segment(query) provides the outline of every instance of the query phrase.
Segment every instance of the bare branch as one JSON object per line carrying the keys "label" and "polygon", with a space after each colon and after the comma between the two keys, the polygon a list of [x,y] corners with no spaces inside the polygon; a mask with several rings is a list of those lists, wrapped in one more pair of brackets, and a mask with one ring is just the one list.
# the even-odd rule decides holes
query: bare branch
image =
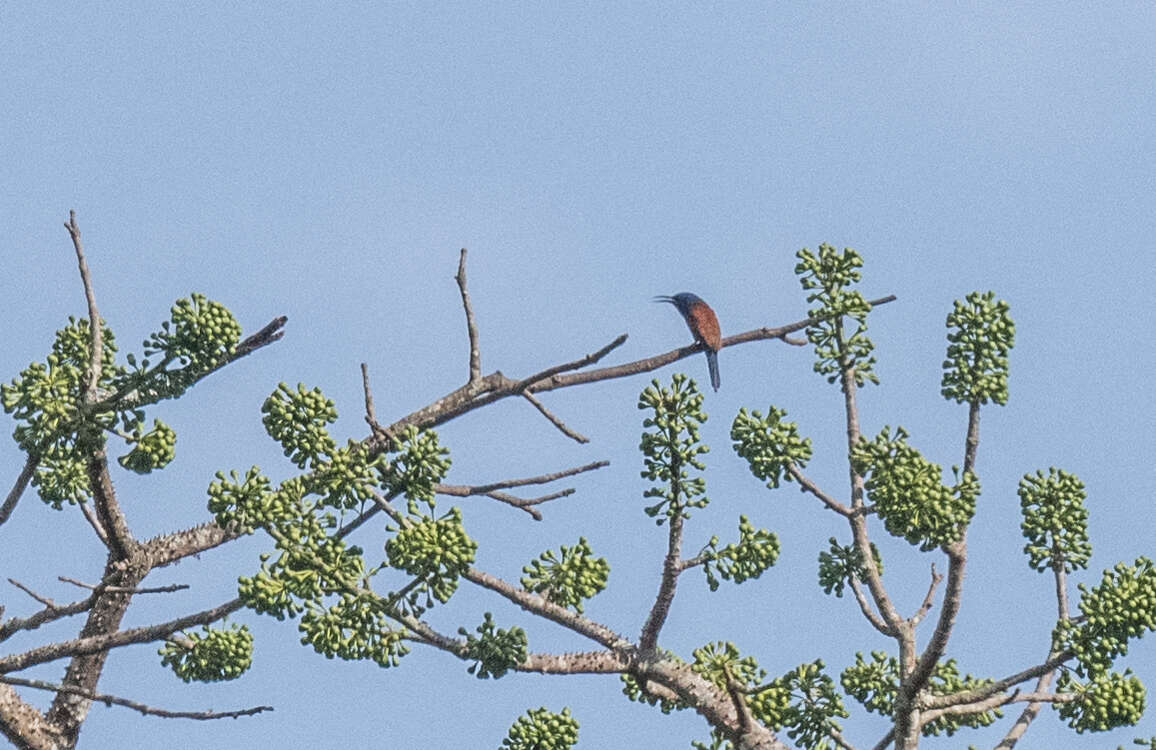
{"label": "bare branch", "polygon": [[1054,670],[1075,656],[1072,652],[1065,651],[1050,656],[1045,662],[976,689],[947,695],[928,697],[925,701],[926,708],[939,708],[976,703],[987,699],[1027,680],[1038,677]]}
{"label": "bare branch", "polygon": [[278,316],[262,328],[239,343],[228,357],[213,370],[231,363],[249,354],[258,349],[280,340],[284,334],[284,327],[287,322],[287,316]]}
{"label": "bare branch", "polygon": [[917,625],[922,620],[933,605],[934,593],[938,585],[942,581],[943,576],[937,572],[934,562],[931,565],[931,581],[927,592],[920,608],[910,620],[912,626]]}
{"label": "bare branch", "polygon": [[[659,633],[664,623],[674,599],[678,577],[682,570],[681,561],[681,552],[682,534],[684,518],[681,511],[681,506],[676,506],[674,515],[668,519],[668,549],[664,559],[659,589],[640,636],[639,647],[643,654],[649,654],[655,649]],[[673,470],[673,475],[678,477],[678,470]]]}
{"label": "bare branch", "polygon": [[[524,478],[505,480],[482,485],[468,486],[469,494],[484,494],[494,490],[506,489],[524,486],[545,484],[563,478],[603,468],[609,465],[609,461],[600,460],[577,467],[566,469],[556,472]],[[461,487],[450,485],[439,485],[434,486],[436,490],[445,494],[459,494],[454,492],[443,492],[443,487]]]}
{"label": "bare branch", "polygon": [[207,711],[199,712],[189,712],[173,711],[156,708],[120,697],[38,680],[32,680],[4,675],[0,675],[0,681],[12,685],[26,687],[60,693],[69,693],[109,705],[118,705],[133,709],[143,714],[165,718],[181,718],[199,720],[208,720],[224,718],[237,718],[274,710],[268,706],[261,706],[245,709],[222,712]]}
{"label": "bare branch", "polygon": [[41,625],[61,618],[83,612],[91,607],[95,597],[91,596],[83,600],[64,605],[49,604],[42,610],[26,618],[20,618],[14,617],[0,625],[0,642],[4,641],[16,632],[35,629]]}
{"label": "bare branch", "polygon": [[829,729],[828,735],[838,746],[844,750],[856,750],[854,745],[844,738],[842,734],[838,730],[831,728],[833,729]]}
{"label": "bare branch", "polygon": [[558,429],[564,434],[579,443],[585,444],[589,442],[589,438],[569,428],[560,418],[555,415],[538,399],[533,394],[528,391],[523,391],[523,397],[537,408],[540,413]]}
{"label": "bare branch", "polygon": [[846,517],[851,516],[852,510],[821,490],[814,482],[804,475],[794,462],[789,462],[787,466],[788,473],[798,482],[802,491],[810,493],[824,503],[827,508]]}
{"label": "bare branch", "polygon": [[23,468],[0,508],[0,525],[6,522],[15,508],[18,502],[31,480],[39,463],[39,459],[32,454],[28,454]]}
{"label": "bare branch", "polygon": [[60,581],[93,591],[102,591],[110,593],[142,594],[155,593],[168,593],[190,589],[188,584],[173,584],[168,586],[127,588],[116,586],[107,586],[100,584],[90,584],[65,576],[57,576]]}
{"label": "bare branch", "polygon": [[89,268],[82,247],[80,231],[75,219],[75,211],[70,209],[69,220],[65,225],[72,239],[87,302],[90,328],[91,348],[84,402],[96,401],[97,387],[101,374],[103,341],[102,328]]}
{"label": "bare branch", "polygon": [[92,528],[100,541],[107,547],[109,543],[107,533],[96,516],[95,511],[91,508],[87,502],[81,502],[77,504],[81,513]]}
{"label": "bare branch", "polygon": [[8,582],[14,586],[27,594],[41,604],[48,608],[56,608],[57,605],[49,598],[40,595],[28,587],[13,578],[7,578]]}
{"label": "bare branch", "polygon": [[849,578],[850,586],[858,604],[864,616],[870,623],[874,627],[882,634],[888,636],[895,636],[896,632],[873,610],[870,603],[857,578],[853,576]]}
{"label": "bare branch", "polygon": [[91,449],[90,453],[86,456],[85,465],[93,498],[97,518],[107,535],[107,546],[112,554],[119,559],[127,559],[140,547],[132,536],[117,500],[108,469],[106,448],[101,444]]}
{"label": "bare branch", "polygon": [[466,268],[467,248],[462,248],[460,252],[460,259],[457,273],[455,277],[458,285],[466,317],[470,349],[469,354],[469,383],[474,383],[481,379],[480,350],[476,323],[472,306],[467,288],[466,275]]}

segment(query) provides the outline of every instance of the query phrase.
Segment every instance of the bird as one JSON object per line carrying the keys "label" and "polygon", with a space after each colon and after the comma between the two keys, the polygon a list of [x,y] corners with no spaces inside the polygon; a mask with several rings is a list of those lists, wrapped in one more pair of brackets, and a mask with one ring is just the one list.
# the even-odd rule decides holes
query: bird
{"label": "bird", "polygon": [[652,301],[669,303],[675,306],[684,319],[696,341],[704,346],[712,385],[716,392],[720,384],[717,354],[721,347],[721,332],[716,314],[706,302],[693,293],[683,292],[672,296],[655,296]]}

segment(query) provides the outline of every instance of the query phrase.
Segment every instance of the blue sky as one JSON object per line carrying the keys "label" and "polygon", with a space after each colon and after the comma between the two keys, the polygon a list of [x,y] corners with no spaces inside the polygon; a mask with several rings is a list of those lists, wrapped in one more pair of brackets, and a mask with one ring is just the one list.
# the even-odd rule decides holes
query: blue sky
{"label": "blue sky", "polygon": [[[1085,583],[1116,562],[1154,553],[1152,349],[1156,168],[1156,18],[1151,4],[637,4],[406,3],[322,4],[5,4],[0,10],[0,250],[5,379],[45,352],[56,327],[86,310],[63,220],[77,210],[103,314],[127,351],[166,317],[173,300],[196,290],[228,304],[248,331],[288,314],[286,338],[156,411],[178,431],[178,460],[158,476],[115,478],[129,517],[142,537],[205,520],[205,489],[216,470],[257,465],[279,478],[290,468],[260,426],[259,404],[280,380],[319,386],[338,403],[340,436],[362,437],[359,362],[369,363],[379,415],[397,418],[459,386],[467,376],[465,328],[453,278],[459,247],[469,247],[469,280],[481,331],[483,370],[519,375],[593,351],[623,332],[631,338],[611,359],[623,362],[689,343],[682,321],[650,296],[692,290],[713,304],[726,334],[804,318],[804,297],[792,272],[795,251],[824,242],[857,248],[866,258],[864,292],[900,297],[871,317],[883,384],[862,394],[864,431],[902,423],[925,454],[947,467],[961,461],[966,411],[938,397],[945,317],[954,299],[989,288],[1010,302],[1017,327],[1009,406],[984,412],[978,467],[984,491],[972,530],[966,597],[950,652],[974,675],[1009,675],[1046,655],[1052,582],[1028,570],[1014,487],[1022,474],[1055,465],[1085,480],[1094,553]],[[147,703],[184,710],[274,704],[274,716],[206,723],[166,721],[94,706],[80,747],[497,747],[510,723],[529,706],[570,707],[582,724],[579,748],[679,748],[707,735],[702,720],[626,703],[614,678],[513,676],[482,684],[444,654],[418,650],[396,670],[327,661],[297,645],[293,627],[243,613],[259,639],[252,673],[224,686],[185,686],[159,665],[153,646],[119,650],[100,687]],[[836,673],[860,651],[886,647],[848,600],[825,597],[815,584],[817,552],[846,529],[793,489],[767,492],[728,447],[729,424],[738,408],[785,407],[815,443],[814,478],[845,495],[838,392],[810,373],[811,352],[763,341],[721,352],[722,390],[707,395],[711,507],[688,526],[688,547],[733,534],[739,512],[779,533],[784,554],[762,579],[710,595],[698,574],[683,581],[662,644],[683,654],[708,641],[730,639],[774,675],[821,656]],[[665,538],[641,512],[639,377],[547,396],[546,402],[593,442],[577,447],[524,404],[503,404],[446,426],[454,482],[474,483],[547,472],[605,457],[612,466],[573,481],[577,494],[546,507],[544,522],[477,500],[461,501],[484,568],[512,580],[539,551],[585,537],[612,565],[610,588],[586,607],[591,617],[637,634],[656,585]],[[62,601],[76,596],[56,575],[93,580],[103,558],[77,512],[54,513],[29,495],[2,530],[4,573]],[[157,583],[191,583],[191,591],[134,604],[127,624],[149,623],[226,600],[264,547],[256,537],[156,575]],[[578,649],[586,645],[480,592],[466,592],[433,618],[445,630],[476,626],[485,610],[528,630],[532,649]],[[890,584],[912,612],[923,596],[931,559],[878,532]],[[1156,720],[1107,736],[1076,737],[1047,709],[1019,747],[1103,748],[1156,732]],[[992,746],[1009,724],[928,743],[926,747]],[[860,711],[846,726],[857,745],[871,747],[884,727]],[[1141,641],[1127,663],[1156,686],[1156,645]],[[29,613],[35,604],[10,586],[0,597],[8,615]],[[0,463],[13,479],[23,462],[11,443],[0,447]],[[677,366],[704,382],[707,366],[698,356]],[[383,542],[378,528],[359,540],[371,552]],[[48,664],[32,674],[58,680],[61,668]]]}

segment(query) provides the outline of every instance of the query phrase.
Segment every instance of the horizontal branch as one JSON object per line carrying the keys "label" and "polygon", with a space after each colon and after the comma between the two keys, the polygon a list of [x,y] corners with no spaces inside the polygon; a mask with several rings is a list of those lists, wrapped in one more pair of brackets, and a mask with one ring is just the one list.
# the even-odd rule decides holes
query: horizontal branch
{"label": "horizontal branch", "polygon": [[243,602],[238,598],[207,610],[163,623],[49,644],[21,653],[0,657],[0,674],[21,670],[39,664],[63,658],[87,655],[107,651],[113,648],[134,644],[151,642],[163,639],[175,632],[197,625],[206,625],[242,608]]}
{"label": "horizontal branch", "polygon": [[1038,677],[1060,666],[1065,662],[1073,658],[1074,654],[1069,651],[1064,651],[1042,663],[1029,668],[980,688],[947,695],[930,697],[924,701],[924,706],[929,709],[944,708],[957,705],[971,704],[991,697],[1027,680]]}
{"label": "horizontal branch", "polygon": [[166,718],[180,718],[198,720],[210,720],[226,718],[237,718],[275,710],[269,706],[259,706],[250,708],[224,712],[208,711],[195,712],[175,711],[157,708],[121,697],[43,681],[0,675],[0,682],[13,685],[60,693],[66,693],[76,695],[108,705],[117,705],[133,709],[144,715]]}

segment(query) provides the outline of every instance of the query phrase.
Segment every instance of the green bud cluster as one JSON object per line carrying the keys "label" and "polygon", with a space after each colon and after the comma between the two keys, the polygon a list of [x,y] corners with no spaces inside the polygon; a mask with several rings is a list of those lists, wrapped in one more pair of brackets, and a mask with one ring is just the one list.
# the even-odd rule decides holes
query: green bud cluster
{"label": "green bud cluster", "polygon": [[1061,649],[1073,652],[1077,658],[1076,672],[1081,676],[1098,680],[1104,676],[1116,658],[1127,653],[1128,641],[1156,628],[1156,566],[1148,557],[1140,557],[1130,566],[1122,562],[1105,571],[1099,584],[1090,589],[1080,583],[1081,599],[1079,605],[1082,617],[1078,624],[1063,622],[1058,626],[1054,637]]}
{"label": "green bud cluster", "polygon": [[640,448],[644,456],[644,470],[640,473],[644,479],[663,482],[664,486],[654,486],[644,491],[644,497],[661,499],[656,504],[645,508],[646,514],[654,518],[665,511],[665,518],[656,518],[659,525],[681,514],[683,518],[689,518],[689,508],[704,508],[709,501],[705,494],[705,480],[701,476],[690,478],[689,469],[704,470],[706,465],[697,457],[708,452],[710,448],[700,442],[699,427],[708,417],[702,409],[703,396],[693,381],[683,374],[675,373],[670,388],[663,388],[656,378],[640,395],[638,409],[650,409],[653,414],[644,419]]}
{"label": "green bud cluster", "polygon": [[[871,307],[859,292],[847,289],[860,281],[863,262],[858,253],[848,247],[841,253],[833,246],[823,243],[816,254],[805,248],[795,254],[799,261],[794,269],[808,295],[807,300],[809,304],[819,303],[808,310],[809,316],[824,318],[806,329],[808,338],[814,346],[818,358],[813,368],[815,372],[825,376],[830,384],[836,382],[845,368],[853,368],[856,385],[861,387],[868,382],[878,384],[879,380],[874,370],[873,344],[867,336],[867,315]],[[844,330],[844,317],[850,317],[856,324],[856,329],[849,337]]]}
{"label": "green bud cluster", "polygon": [[741,515],[739,523],[740,541],[718,549],[718,537],[712,537],[704,554],[705,560],[703,568],[710,589],[715,592],[720,584],[719,578],[732,581],[737,584],[760,577],[762,573],[776,562],[780,549],[779,540],[774,533],[765,529],[755,529],[745,515]]}
{"label": "green bud cluster", "polygon": [[[1078,693],[1080,700],[1052,704],[1062,719],[1066,720],[1069,727],[1080,733],[1087,731],[1107,731],[1117,727],[1135,725],[1141,718],[1145,707],[1146,691],[1140,680],[1132,674],[1129,669],[1123,674],[1115,672],[1103,674],[1083,685],[1068,672],[1063,673],[1057,683],[1057,690],[1061,693]],[[1145,745],[1145,741],[1137,741],[1136,744]]]}
{"label": "green bud cluster", "polygon": [[74,504],[84,502],[91,496],[89,480],[84,460],[74,445],[67,443],[53,443],[47,447],[41,455],[39,463],[31,481],[42,501],[59,511],[65,503]]}
{"label": "green bud cluster", "polygon": [[730,434],[736,454],[747,460],[750,470],[755,477],[767,483],[767,487],[773,489],[779,487],[782,480],[793,481],[788,469],[792,464],[802,469],[812,456],[811,440],[799,435],[796,423],[782,421],[788,412],[773,406],[768,406],[768,413],[765,419],[758,409],[750,413],[742,407],[733,422]]}
{"label": "green bud cluster", "polygon": [[389,494],[400,493],[407,497],[408,512],[412,515],[419,515],[419,503],[424,504],[430,513],[435,508],[435,487],[445,476],[451,465],[448,452],[438,441],[436,433],[430,430],[420,430],[409,424],[400,437],[400,447],[390,463],[382,468],[382,484]]}
{"label": "green bud cluster", "polygon": [[233,625],[228,628],[211,628],[205,625],[202,633],[184,633],[179,640],[168,640],[158,652],[162,657],[162,665],[171,667],[174,673],[184,681],[212,682],[232,680],[242,675],[251,665],[253,645],[253,636],[246,626]]}
{"label": "green bud cluster", "polygon": [[303,477],[309,492],[318,496],[321,505],[342,510],[350,510],[372,500],[374,485],[381,484],[382,469],[385,459],[380,455],[371,457],[362,443],[349,440],[346,446],[332,449],[328,454],[326,461],[315,466],[314,471]]}
{"label": "green bud cluster", "polygon": [[283,382],[262,404],[263,423],[269,436],[282,445],[284,455],[300,468],[304,469],[310,463],[317,464],[325,456],[333,452],[337,445],[325,427],[337,420],[338,415],[334,403],[325,397],[318,387],[309,390],[301,383],[294,390]]}
{"label": "green bud cluster", "polygon": [[947,357],[943,364],[942,395],[961,403],[983,404],[990,400],[1001,405],[1006,404],[1008,396],[1008,353],[1014,344],[1015,326],[1008,313],[1009,305],[1005,300],[996,300],[993,292],[971,292],[964,301],[956,300],[953,311],[948,315],[946,324],[949,330]]}
{"label": "green bud cluster", "polygon": [[[892,718],[900,684],[897,660],[881,651],[871,651],[871,661],[865,660],[861,652],[856,654],[856,662],[843,670],[840,679],[844,691],[870,711]],[[976,678],[969,674],[961,676],[955,659],[938,663],[929,681],[927,691],[931,696],[947,696],[980,689],[992,683],[989,678]],[[924,725],[921,731],[924,736],[952,735],[962,727],[978,728],[992,724],[1003,714],[998,708],[979,712],[941,716]]]}
{"label": "green bud cluster", "polygon": [[543,595],[549,601],[562,607],[574,607],[577,612],[583,612],[583,600],[594,596],[605,588],[610,568],[606,558],[595,558],[585,537],[581,537],[575,546],[561,545],[559,555],[552,550],[548,550],[522,569],[525,574],[519,581],[525,590]]}
{"label": "green bud cluster", "polygon": [[567,750],[577,744],[579,726],[577,721],[572,717],[568,708],[563,708],[561,713],[554,713],[543,707],[531,709],[514,723],[500,746],[500,750]]}
{"label": "green bud cluster", "polygon": [[387,617],[387,608],[385,600],[369,591],[363,589],[345,593],[331,606],[323,607],[313,601],[307,603],[307,611],[302,615],[299,628],[302,634],[301,643],[314,647],[315,651],[331,659],[356,660],[371,659],[383,668],[395,667],[409,650],[405,642],[406,631],[393,626]]}
{"label": "green bud cluster", "polygon": [[903,428],[897,428],[895,439],[891,438],[889,430],[886,426],[872,442],[861,437],[851,456],[855,471],[867,477],[865,488],[888,532],[905,540],[925,551],[956,541],[961,538],[975,511],[976,499],[979,493],[979,481],[972,472],[965,472],[961,479],[956,469],[957,483],[949,488],[941,483],[942,471],[940,466],[927,460],[905,441],[908,435]]}
{"label": "green bud cluster", "polygon": [[477,627],[477,638],[463,627],[458,629],[458,633],[466,638],[464,657],[474,661],[467,671],[481,679],[491,678],[499,679],[511,669],[524,662],[527,656],[528,640],[525,631],[516,625],[508,630],[496,628],[491,613],[485,612],[482,624]]}
{"label": "green bud cluster", "polygon": [[122,467],[140,474],[146,474],[166,466],[175,456],[176,433],[170,427],[159,420],[154,419],[153,429],[143,434],[138,426],[132,433],[128,442],[134,446],[131,451],[118,459]]}
{"label": "green bud cluster", "polygon": [[145,343],[145,354],[150,356],[162,352],[167,359],[180,361],[191,372],[204,372],[233,352],[240,338],[241,328],[232,313],[221,303],[211,300],[199,293],[192,293],[190,297],[178,299],[171,310],[171,321],[162,322],[162,330],[151,335]]}
{"label": "green bud cluster", "polygon": [[[447,602],[456,589],[459,576],[468,570],[474,561],[477,545],[468,535],[463,527],[460,510],[456,506],[440,519],[426,518],[401,528],[386,544],[385,549],[390,566],[408,573],[421,581],[421,585],[410,592],[405,600],[413,614],[419,614],[433,602],[428,599],[429,595],[441,603]],[[427,596],[426,603],[422,604],[419,597],[424,592]]]}
{"label": "green bud cluster", "polygon": [[1086,568],[1092,552],[1087,527],[1088,512],[1083,503],[1086,495],[1083,483],[1073,474],[1051,467],[1046,477],[1041,470],[1034,475],[1025,475],[1020,482],[1018,491],[1023,518],[1021,529],[1028,542],[1023,549],[1029,557],[1029,566],[1035,570],[1061,569],[1069,573],[1078,568]]}
{"label": "green bud cluster", "polygon": [[270,480],[260,473],[259,467],[253,466],[248,470],[243,481],[239,478],[236,471],[231,471],[229,477],[219,470],[216,474],[216,479],[208,488],[208,509],[215,517],[219,526],[223,528],[233,527],[240,531],[248,533],[283,514],[283,509],[275,506],[272,496]]}
{"label": "green bud cluster", "polygon": [[[829,538],[830,551],[819,553],[819,584],[827,594],[835,593],[836,597],[842,598],[846,586],[851,579],[862,580],[866,577],[863,559],[855,545],[841,546],[834,537]],[[875,544],[871,542],[870,547],[877,571],[882,575],[883,567],[881,556]]]}

